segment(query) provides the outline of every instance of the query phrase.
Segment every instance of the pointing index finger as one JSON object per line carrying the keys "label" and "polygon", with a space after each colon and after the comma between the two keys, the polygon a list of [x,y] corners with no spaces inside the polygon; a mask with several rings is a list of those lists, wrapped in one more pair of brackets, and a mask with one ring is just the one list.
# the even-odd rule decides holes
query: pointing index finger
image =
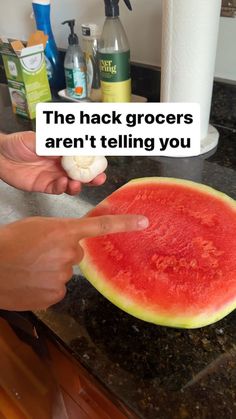
{"label": "pointing index finger", "polygon": [[91,217],[80,219],[73,219],[69,221],[70,228],[73,235],[76,235],[77,239],[80,240],[84,238],[93,237],[110,234],[133,231],[139,231],[144,229],[148,227],[149,223],[148,219],[144,216],[140,215],[104,215],[106,216]]}

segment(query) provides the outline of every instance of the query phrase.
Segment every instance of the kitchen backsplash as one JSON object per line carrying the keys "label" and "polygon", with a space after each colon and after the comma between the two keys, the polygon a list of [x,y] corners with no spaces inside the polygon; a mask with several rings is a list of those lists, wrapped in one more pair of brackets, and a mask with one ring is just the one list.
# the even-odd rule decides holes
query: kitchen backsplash
{"label": "kitchen backsplash", "polygon": [[219,126],[226,127],[235,131],[235,141],[236,139],[236,85],[216,81],[214,84],[213,96],[211,114],[211,119],[214,124]]}
{"label": "kitchen backsplash", "polygon": [[[231,129],[236,131],[236,84],[230,84],[226,82],[216,80],[214,83],[213,98],[212,102],[211,119],[213,124]],[[132,89],[133,93],[138,95],[147,97],[148,101],[152,102],[156,102],[160,101],[160,94],[161,72],[159,68],[152,66],[145,65],[137,63],[131,63]],[[0,54],[0,83],[6,83],[6,79],[1,56]],[[62,49],[61,53],[62,61],[64,57],[64,52]]]}

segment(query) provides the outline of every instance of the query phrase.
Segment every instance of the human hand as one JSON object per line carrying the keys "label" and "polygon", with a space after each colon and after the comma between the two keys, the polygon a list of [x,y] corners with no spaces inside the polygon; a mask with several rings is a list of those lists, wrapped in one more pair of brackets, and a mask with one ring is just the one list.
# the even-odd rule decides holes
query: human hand
{"label": "human hand", "polygon": [[120,216],[105,216],[74,219],[32,217],[4,226],[0,228],[0,309],[13,310],[29,310],[44,309],[59,301],[65,296],[67,283],[73,274],[72,266],[80,262],[83,257],[83,251],[79,243],[82,238],[114,233],[141,230],[149,226],[146,217],[133,215],[122,215]]}
{"label": "human hand", "polygon": [[[69,179],[66,173],[61,166],[60,157],[41,157],[36,155],[35,148],[35,132],[27,131],[8,135],[0,134],[0,178],[10,185],[23,190],[33,192],[41,192],[60,195],[58,194],[66,193],[70,195],[74,195],[79,193],[81,189],[81,183],[77,181]],[[104,183],[106,179],[106,175],[102,173],[93,180],[90,185],[98,186]]]}

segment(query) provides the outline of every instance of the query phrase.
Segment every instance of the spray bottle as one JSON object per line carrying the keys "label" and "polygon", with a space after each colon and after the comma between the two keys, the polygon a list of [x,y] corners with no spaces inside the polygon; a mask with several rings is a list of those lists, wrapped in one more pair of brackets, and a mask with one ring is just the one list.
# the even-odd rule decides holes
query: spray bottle
{"label": "spray bottle", "polygon": [[45,57],[46,61],[47,71],[49,82],[51,87],[58,90],[64,87],[64,77],[63,66],[60,60],[59,54],[53,34],[51,26],[50,15],[50,9],[51,7],[50,0],[32,0],[33,11],[34,15],[37,29],[43,31],[47,36],[48,34],[48,39],[45,50]]}
{"label": "spray bottle", "polygon": [[[119,17],[119,0],[104,0],[105,4],[105,12],[106,18],[101,37],[99,49],[99,59],[102,95],[103,102],[131,102],[131,89],[130,66],[130,50],[128,40],[124,29]],[[130,11],[132,8],[129,0],[123,0]]]}
{"label": "spray bottle", "polygon": [[68,96],[75,99],[85,99],[87,96],[87,88],[86,69],[86,65],[84,55],[82,50],[80,47],[78,37],[74,31],[75,19],[67,20],[61,24],[68,24],[70,29],[70,34],[68,38],[69,46],[66,53],[65,58],[64,65],[66,82],[67,92]]}

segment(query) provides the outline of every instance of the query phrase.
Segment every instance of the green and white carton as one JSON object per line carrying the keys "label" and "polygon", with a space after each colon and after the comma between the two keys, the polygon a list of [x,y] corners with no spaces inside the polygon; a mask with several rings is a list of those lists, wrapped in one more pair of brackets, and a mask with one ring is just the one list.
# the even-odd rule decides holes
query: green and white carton
{"label": "green and white carton", "polygon": [[36,104],[40,102],[51,101],[51,93],[47,75],[46,66],[44,55],[44,45],[42,44],[26,47],[19,41],[15,41],[15,46],[17,43],[24,48],[13,48],[14,42],[5,37],[0,37],[0,51],[2,55],[5,70],[14,113],[33,120],[36,116]]}

